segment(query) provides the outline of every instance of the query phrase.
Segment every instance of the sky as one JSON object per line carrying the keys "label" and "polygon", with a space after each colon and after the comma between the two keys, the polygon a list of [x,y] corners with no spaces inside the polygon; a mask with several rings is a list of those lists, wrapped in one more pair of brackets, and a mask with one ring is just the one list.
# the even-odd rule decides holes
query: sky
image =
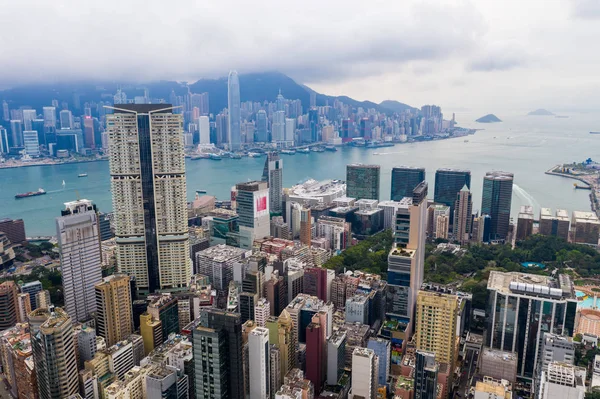
{"label": "sky", "polygon": [[325,0],[284,1],[266,0],[175,0],[114,0],[92,1],[70,0],[12,0],[3,5],[4,20],[0,26],[0,37],[4,38],[0,66],[0,88],[35,82],[82,80],[112,80],[141,82],[160,79],[187,81],[225,76],[231,68],[243,73],[269,71],[280,71],[322,93],[378,102],[393,99],[413,105],[436,104],[455,110],[488,112],[517,111],[545,108],[555,111],[593,111],[600,108],[600,0]]}

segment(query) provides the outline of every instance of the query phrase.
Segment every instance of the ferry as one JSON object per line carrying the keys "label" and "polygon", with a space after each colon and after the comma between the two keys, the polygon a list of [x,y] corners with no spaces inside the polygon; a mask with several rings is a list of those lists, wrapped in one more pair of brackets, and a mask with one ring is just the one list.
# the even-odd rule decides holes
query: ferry
{"label": "ferry", "polygon": [[202,153],[194,155],[191,156],[191,160],[207,159],[211,156],[210,155]]}
{"label": "ferry", "polygon": [[394,143],[389,142],[373,141],[372,141],[367,144],[366,145],[367,148],[375,148],[390,147],[394,146]]}
{"label": "ferry", "polygon": [[18,199],[30,197],[44,195],[46,194],[46,191],[44,189],[40,188],[35,192],[29,192],[15,195],[15,199]]}
{"label": "ferry", "polygon": [[588,133],[593,134],[600,134],[600,131],[591,131]]}
{"label": "ferry", "polygon": [[77,176],[80,178],[86,177],[89,175],[86,173],[82,173]]}
{"label": "ferry", "polygon": [[261,154],[252,152],[250,152],[249,151],[248,156],[252,158],[257,158],[261,156]]}
{"label": "ferry", "polygon": [[243,157],[238,153],[234,153],[230,155],[230,158],[233,159],[240,159]]}
{"label": "ferry", "polygon": [[196,190],[196,193],[201,194],[206,194],[207,192],[208,191],[203,189],[200,189]]}
{"label": "ferry", "polygon": [[296,152],[302,153],[306,153],[304,154],[310,153],[310,149],[308,148],[300,148],[296,150],[298,151]]}
{"label": "ferry", "polygon": [[281,153],[287,155],[294,155],[296,152],[296,150],[290,150],[285,149],[281,150]]}
{"label": "ferry", "polygon": [[209,155],[209,159],[214,160],[220,160],[218,161],[222,160],[222,157],[218,154],[212,153],[210,154]]}
{"label": "ferry", "polygon": [[329,145],[325,147],[325,149],[326,151],[335,152],[337,151],[337,148],[336,147],[332,145]]}
{"label": "ferry", "polygon": [[321,147],[314,147],[310,150],[313,152],[324,152],[325,150]]}

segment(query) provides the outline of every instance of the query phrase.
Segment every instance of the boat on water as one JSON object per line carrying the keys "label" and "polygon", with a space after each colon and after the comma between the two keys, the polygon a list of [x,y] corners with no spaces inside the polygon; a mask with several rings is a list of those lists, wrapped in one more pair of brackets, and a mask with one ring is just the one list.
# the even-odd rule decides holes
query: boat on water
{"label": "boat on water", "polygon": [[574,183],[574,188],[576,189],[591,190],[591,186],[587,185],[587,186],[580,185],[576,183]]}
{"label": "boat on water", "polygon": [[325,149],[326,151],[335,152],[337,151],[337,148],[336,147],[332,145],[329,145],[325,147]]}
{"label": "boat on water", "polygon": [[201,154],[192,155],[191,158],[191,160],[207,159],[211,156],[208,154],[201,153]]}
{"label": "boat on water", "polygon": [[249,151],[248,156],[252,158],[257,158],[261,156],[259,153],[250,152]]}
{"label": "boat on water", "polygon": [[569,118],[569,116],[563,115],[556,115],[555,118]]}
{"label": "boat on water", "polygon": [[324,148],[320,147],[314,147],[310,150],[313,152],[324,152],[325,150]]}
{"label": "boat on water", "polygon": [[241,154],[237,153],[233,153],[235,154],[231,154],[230,157],[232,159],[240,159],[242,158]]}
{"label": "boat on water", "polygon": [[285,149],[281,150],[281,153],[287,155],[294,155],[296,152],[296,150],[290,150]]}
{"label": "boat on water", "polygon": [[296,150],[298,151],[296,152],[302,153],[306,153],[304,154],[310,153],[310,149],[308,148],[300,148]]}
{"label": "boat on water", "polygon": [[366,144],[367,149],[368,148],[374,148],[393,147],[394,145],[394,143],[388,142],[376,141],[372,141]]}
{"label": "boat on water", "polygon": [[214,160],[222,160],[222,157],[218,154],[212,153],[210,154],[209,155],[209,159]]}
{"label": "boat on water", "polygon": [[200,189],[196,190],[196,193],[201,194],[206,194],[207,192],[208,191],[203,189]]}
{"label": "boat on water", "polygon": [[44,195],[46,194],[46,191],[44,189],[40,188],[39,187],[38,191],[18,194],[15,195],[15,199],[18,199],[30,197]]}
{"label": "boat on water", "polygon": [[600,131],[591,131],[588,133],[593,134],[600,134]]}
{"label": "boat on water", "polygon": [[80,178],[86,177],[89,175],[86,173],[82,173],[77,176]]}
{"label": "boat on water", "polygon": [[465,143],[468,143],[470,141],[468,140],[464,140]]}

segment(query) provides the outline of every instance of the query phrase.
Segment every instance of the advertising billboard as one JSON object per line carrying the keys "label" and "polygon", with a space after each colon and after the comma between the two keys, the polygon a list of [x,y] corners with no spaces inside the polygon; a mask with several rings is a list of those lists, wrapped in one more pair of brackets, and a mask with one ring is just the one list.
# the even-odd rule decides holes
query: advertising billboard
{"label": "advertising billboard", "polygon": [[268,190],[262,190],[254,192],[254,218],[260,217],[265,215],[269,216],[269,197]]}

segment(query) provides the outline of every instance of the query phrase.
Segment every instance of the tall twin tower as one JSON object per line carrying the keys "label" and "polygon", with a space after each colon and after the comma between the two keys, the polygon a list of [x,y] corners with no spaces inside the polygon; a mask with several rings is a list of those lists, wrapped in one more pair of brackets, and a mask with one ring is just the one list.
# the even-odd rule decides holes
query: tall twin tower
{"label": "tall twin tower", "polygon": [[144,295],[160,290],[173,291],[186,287],[191,275],[186,205],[186,186],[182,115],[173,113],[171,104],[120,104],[113,108],[113,114],[107,115],[107,130],[109,137],[111,185],[117,247],[116,258],[119,271],[135,277],[138,293]]}

